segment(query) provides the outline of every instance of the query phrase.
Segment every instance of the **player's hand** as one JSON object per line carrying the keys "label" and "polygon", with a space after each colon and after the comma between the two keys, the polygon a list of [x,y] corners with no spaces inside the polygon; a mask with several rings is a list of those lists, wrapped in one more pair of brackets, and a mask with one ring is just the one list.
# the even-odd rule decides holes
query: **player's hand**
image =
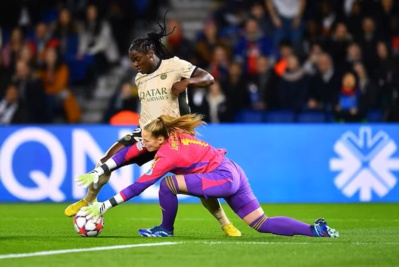
{"label": "player's hand", "polygon": [[90,172],[76,177],[75,178],[75,182],[80,186],[84,186],[82,187],[87,188],[90,184],[94,183],[95,186],[98,183],[99,177],[98,173],[94,170]]}
{"label": "player's hand", "polygon": [[173,84],[171,88],[172,93],[173,95],[177,96],[184,91],[185,91],[188,85],[188,79],[186,79],[181,81],[180,81]]}
{"label": "player's hand", "polygon": [[101,208],[103,203],[101,202],[93,202],[91,205],[87,206],[81,208],[81,214],[86,217],[87,220],[94,219],[92,220],[96,220],[102,215]]}

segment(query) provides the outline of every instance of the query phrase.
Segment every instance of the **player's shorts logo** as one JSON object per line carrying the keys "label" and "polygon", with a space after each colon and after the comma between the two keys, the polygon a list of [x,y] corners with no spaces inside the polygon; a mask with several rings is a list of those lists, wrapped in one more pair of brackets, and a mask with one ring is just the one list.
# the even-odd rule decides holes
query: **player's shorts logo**
{"label": "player's shorts logo", "polygon": [[163,80],[165,80],[167,78],[167,74],[166,73],[162,73],[164,74],[161,74],[160,78]]}
{"label": "player's shorts logo", "polygon": [[340,189],[345,196],[352,197],[355,193],[359,192],[359,200],[365,202],[372,201],[373,192],[380,197],[384,197],[396,185],[397,179],[392,172],[399,170],[399,157],[392,157],[397,150],[397,146],[385,131],[379,131],[373,134],[371,127],[360,127],[358,135],[350,131],[345,132],[338,141],[334,144],[334,151],[338,154],[338,158],[332,158],[329,163],[330,170],[339,172],[335,178],[334,183],[338,189]]}

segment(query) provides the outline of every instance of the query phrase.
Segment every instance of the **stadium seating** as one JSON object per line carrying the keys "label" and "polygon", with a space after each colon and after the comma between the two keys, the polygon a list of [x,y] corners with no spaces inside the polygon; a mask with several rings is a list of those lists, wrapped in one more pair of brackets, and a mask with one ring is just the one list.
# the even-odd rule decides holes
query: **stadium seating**
{"label": "stadium seating", "polygon": [[271,111],[268,111],[264,112],[264,122],[272,122],[270,123],[277,122],[286,123],[295,122],[295,114],[293,111],[289,110],[275,110]]}
{"label": "stadium seating", "polygon": [[320,123],[325,122],[327,121],[326,116],[324,113],[325,112],[317,111],[304,111],[297,114],[296,121],[300,123]]}
{"label": "stadium seating", "polygon": [[263,121],[263,112],[255,110],[250,110],[248,109],[244,110],[243,110],[236,114],[236,122],[247,123],[262,123]]}
{"label": "stadium seating", "polygon": [[368,122],[382,122],[383,120],[383,112],[379,109],[374,109],[367,111],[366,117]]}

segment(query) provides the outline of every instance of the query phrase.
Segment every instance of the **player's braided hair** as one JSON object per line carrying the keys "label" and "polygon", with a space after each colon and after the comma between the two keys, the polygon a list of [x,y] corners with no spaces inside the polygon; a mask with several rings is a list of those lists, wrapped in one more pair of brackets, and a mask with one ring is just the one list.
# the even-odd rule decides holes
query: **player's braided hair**
{"label": "player's braided hair", "polygon": [[206,124],[203,120],[203,115],[199,114],[187,114],[177,118],[167,115],[162,115],[146,124],[144,127],[144,129],[151,132],[152,136],[157,137],[161,136],[168,137],[172,133],[177,131],[184,132],[191,135],[195,136],[195,130],[198,126]]}
{"label": "player's braided hair", "polygon": [[161,31],[152,30],[152,31],[148,33],[146,37],[139,37],[135,39],[132,43],[129,48],[129,54],[133,50],[146,54],[151,49],[159,58],[164,59],[172,58],[173,56],[162,43],[162,38],[171,34],[172,34],[176,26],[172,30],[171,32],[167,33],[166,28],[166,23],[165,23],[167,11],[166,11],[163,19],[163,23],[156,21]]}

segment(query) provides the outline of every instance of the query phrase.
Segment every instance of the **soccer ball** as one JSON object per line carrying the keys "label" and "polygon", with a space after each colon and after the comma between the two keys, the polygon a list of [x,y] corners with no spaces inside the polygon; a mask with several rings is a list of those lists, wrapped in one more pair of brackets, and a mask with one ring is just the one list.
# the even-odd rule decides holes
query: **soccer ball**
{"label": "soccer ball", "polygon": [[93,237],[98,236],[101,232],[103,228],[104,224],[104,219],[102,215],[96,220],[93,219],[87,220],[86,216],[82,215],[82,211],[79,211],[75,216],[73,222],[75,231],[80,235],[84,237]]}

